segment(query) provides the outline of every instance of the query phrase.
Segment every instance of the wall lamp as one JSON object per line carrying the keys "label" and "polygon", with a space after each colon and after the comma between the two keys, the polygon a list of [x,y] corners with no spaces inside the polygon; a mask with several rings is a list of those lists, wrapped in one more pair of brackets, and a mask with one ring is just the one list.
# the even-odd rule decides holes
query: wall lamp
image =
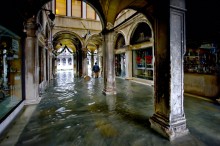
{"label": "wall lamp", "polygon": [[52,10],[44,9],[41,10],[48,11],[49,11],[48,17],[49,17],[53,22],[55,18],[55,14],[52,13]]}

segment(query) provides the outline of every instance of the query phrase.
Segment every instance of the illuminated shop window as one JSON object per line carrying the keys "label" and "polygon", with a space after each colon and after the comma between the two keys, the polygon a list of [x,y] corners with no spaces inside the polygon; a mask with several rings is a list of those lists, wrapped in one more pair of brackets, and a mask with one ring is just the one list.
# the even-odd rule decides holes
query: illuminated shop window
{"label": "illuminated shop window", "polygon": [[141,78],[151,80],[153,80],[153,54],[152,50],[153,51],[152,47],[147,48],[138,50],[134,50],[133,53],[133,77]]}
{"label": "illuminated shop window", "polygon": [[76,17],[80,17],[81,19],[82,15],[82,1],[80,0],[72,0],[72,16]]}
{"label": "illuminated shop window", "polygon": [[56,14],[58,15],[62,15],[66,16],[67,14],[67,1],[65,0],[56,0]]}

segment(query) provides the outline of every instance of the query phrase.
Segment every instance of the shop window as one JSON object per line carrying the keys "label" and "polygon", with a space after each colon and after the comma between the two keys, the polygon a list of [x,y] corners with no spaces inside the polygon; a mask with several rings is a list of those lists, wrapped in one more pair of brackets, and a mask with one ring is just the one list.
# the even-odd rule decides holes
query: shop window
{"label": "shop window", "polygon": [[65,0],[57,0],[55,1],[56,7],[56,13],[57,15],[61,15],[66,16],[67,14],[67,1]]}
{"label": "shop window", "polygon": [[[6,37],[2,36],[0,38],[0,110],[0,118],[1,120],[21,101],[22,101],[22,71],[21,69],[22,65],[21,60],[22,56],[20,46],[20,40],[13,37],[5,36]],[[2,28],[0,25],[0,32]]]}
{"label": "shop window", "polygon": [[148,48],[139,50],[134,50],[133,53],[133,76],[139,78],[147,79],[149,80],[153,80],[153,60],[152,47]]}
{"label": "shop window", "polygon": [[184,72],[194,73],[209,74],[220,74],[220,52],[216,45],[212,44],[204,44],[206,45],[202,45],[198,48],[188,48],[186,49],[186,53],[184,59]]}
{"label": "shop window", "polygon": [[72,16],[76,17],[80,17],[81,19],[82,15],[82,1],[80,0],[72,0]]}
{"label": "shop window", "polygon": [[90,5],[86,4],[86,15],[87,19],[96,19],[96,12],[95,11]]}

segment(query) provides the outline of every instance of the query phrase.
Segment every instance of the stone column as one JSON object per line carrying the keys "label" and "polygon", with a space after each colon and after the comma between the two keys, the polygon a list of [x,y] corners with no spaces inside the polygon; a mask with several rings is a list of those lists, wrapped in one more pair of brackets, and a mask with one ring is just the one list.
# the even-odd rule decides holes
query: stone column
{"label": "stone column", "polygon": [[53,57],[52,53],[49,53],[49,80],[52,80],[53,78],[53,62],[52,64],[53,60],[52,62],[53,58]]}
{"label": "stone column", "polygon": [[102,44],[100,45],[99,46],[98,52],[99,60],[100,74],[101,77],[103,77],[103,45]]}
{"label": "stone column", "polygon": [[82,71],[82,64],[83,62],[82,61],[83,57],[82,59],[83,51],[80,49],[78,53],[78,77],[82,77],[83,76]]}
{"label": "stone column", "polygon": [[104,85],[103,94],[107,95],[111,95],[116,94],[115,74],[115,70],[114,55],[114,49],[113,45],[114,41],[114,32],[104,32],[104,42],[103,55],[103,59],[104,77]]}
{"label": "stone column", "polygon": [[125,70],[126,74],[125,79],[132,79],[132,61],[133,63],[132,58],[132,51],[130,45],[128,45],[125,53],[125,62],[126,66]]}
{"label": "stone column", "polygon": [[25,104],[34,104],[39,103],[40,100],[39,95],[38,89],[39,83],[39,76],[38,57],[38,49],[36,33],[37,28],[36,23],[36,18],[34,17],[30,18],[29,18],[26,23],[26,32],[27,36],[25,42],[25,83]]}
{"label": "stone column", "polygon": [[81,50],[83,50],[83,56],[82,54],[83,60],[82,58],[83,62],[83,64],[82,62],[83,66],[83,76],[88,76],[88,70],[87,57],[87,49],[85,48]]}
{"label": "stone column", "polygon": [[95,63],[94,62],[94,53],[95,52],[91,51],[91,69],[92,69]]}
{"label": "stone column", "polygon": [[155,89],[154,98],[154,114],[150,119],[151,127],[158,132],[169,139],[169,140],[173,140],[178,137],[188,134],[188,130],[186,126],[186,120],[184,110],[183,96],[184,88],[183,79],[184,75],[183,68],[183,61],[185,46],[185,0],[170,0],[170,6],[164,0],[159,0],[157,10],[157,18],[155,26],[156,28],[155,35],[156,39],[155,52],[155,70],[154,91]]}

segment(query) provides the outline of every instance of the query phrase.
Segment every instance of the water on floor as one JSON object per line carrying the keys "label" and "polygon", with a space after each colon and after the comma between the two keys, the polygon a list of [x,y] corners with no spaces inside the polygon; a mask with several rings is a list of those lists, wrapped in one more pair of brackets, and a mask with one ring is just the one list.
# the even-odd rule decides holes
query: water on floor
{"label": "water on floor", "polygon": [[[210,108],[211,103],[203,102],[205,101],[198,102],[198,99],[186,98],[186,116],[189,120],[189,129],[192,134],[172,142],[163,137],[150,128],[149,117],[153,115],[153,88],[149,86],[121,79],[116,79],[117,94],[113,96],[105,96],[102,94],[103,84],[103,78],[92,78],[88,81],[86,81],[82,78],[74,78],[72,72],[61,72],[57,74],[56,80],[53,81],[42,95],[42,100],[37,106],[30,119],[20,136],[15,146],[161,146],[168,146],[172,145],[183,146],[200,146],[212,144],[214,145],[220,142],[220,138],[216,138],[216,133],[220,134],[220,130],[217,126],[217,130],[212,132],[215,136],[207,137],[203,132],[208,132],[202,119],[209,125],[209,122],[213,122],[217,125],[220,116],[218,111],[219,109],[216,104],[210,109],[216,113],[209,118],[213,118],[218,121],[213,121],[210,119],[203,119],[204,117],[199,115],[198,110],[195,108],[205,104]],[[215,142],[207,142],[210,137]],[[205,109],[198,109],[205,114]],[[201,123],[204,128],[200,129]],[[195,106],[190,102],[195,102]],[[193,121],[198,118],[198,121]],[[210,115],[204,115],[208,117]]]}

